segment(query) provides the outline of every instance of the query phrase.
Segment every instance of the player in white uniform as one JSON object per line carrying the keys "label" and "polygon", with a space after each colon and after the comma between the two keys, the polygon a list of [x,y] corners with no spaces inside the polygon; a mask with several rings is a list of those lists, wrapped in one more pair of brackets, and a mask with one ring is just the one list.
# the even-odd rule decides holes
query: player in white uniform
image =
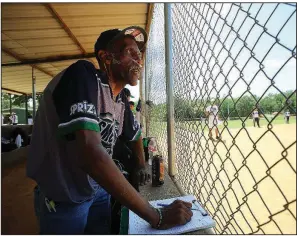
{"label": "player in white uniform", "polygon": [[220,139],[218,127],[217,127],[219,123],[219,119],[218,112],[219,110],[217,105],[211,105],[206,108],[206,115],[208,116],[208,120],[209,134],[210,139],[214,139],[212,137],[212,130],[214,127],[216,135],[216,139],[218,140]]}
{"label": "player in white uniform", "polygon": [[285,117],[284,117],[287,124],[289,124],[290,114],[290,112],[288,111],[285,112]]}
{"label": "player in white uniform", "polygon": [[18,123],[18,117],[15,112],[12,112],[12,114],[9,118],[11,121],[13,125],[17,125]]}
{"label": "player in white uniform", "polygon": [[259,115],[259,111],[258,113],[257,107],[253,112],[252,114],[253,118],[254,128],[256,123],[257,123],[257,125],[260,129],[259,119],[260,121]]}

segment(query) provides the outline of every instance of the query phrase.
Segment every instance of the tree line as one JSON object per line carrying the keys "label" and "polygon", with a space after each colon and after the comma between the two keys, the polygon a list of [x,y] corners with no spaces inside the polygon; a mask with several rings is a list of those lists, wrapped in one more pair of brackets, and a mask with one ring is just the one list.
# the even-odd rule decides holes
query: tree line
{"label": "tree line", "polygon": [[[24,95],[12,95],[11,102],[12,108],[25,108],[26,104],[26,96]],[[9,109],[10,107],[10,96],[8,93],[2,92],[1,96],[2,110]],[[37,93],[36,96],[36,102],[37,108],[42,95],[42,93]],[[29,102],[31,100],[32,100],[32,94],[28,95],[27,96],[28,107],[30,107]]]}
{"label": "tree line", "polygon": [[[216,103],[219,107],[219,115],[223,118],[227,118],[236,119],[239,117],[246,117],[250,116],[253,110],[257,107],[260,114],[272,114],[279,111],[281,115],[284,111],[290,111],[291,114],[296,114],[296,91],[289,90],[283,93],[273,94],[271,93],[261,98],[257,96],[245,95],[241,97],[233,98],[228,97],[224,99],[209,100],[204,100],[200,99],[192,100],[181,98],[177,96],[174,99],[174,109],[175,119],[180,120],[189,120],[203,118],[205,117],[205,111],[206,107],[212,104]],[[165,103],[161,104],[155,105],[151,112],[151,117],[156,120],[161,119],[165,121],[167,112]]]}
{"label": "tree line", "polygon": [[[239,117],[248,117],[256,106],[261,114],[272,114],[275,112],[279,112],[290,111],[291,114],[296,114],[296,91],[290,90],[283,93],[273,94],[271,93],[260,99],[258,96],[245,95],[241,97],[233,98],[228,97],[224,99],[210,100],[197,99],[191,100],[175,96],[174,101],[174,113],[176,119],[189,120],[201,118],[205,118],[205,110],[207,106],[216,103],[219,107],[220,116],[224,118],[230,117],[231,119],[235,119]],[[150,113],[151,117],[154,119],[160,119],[165,121],[167,112],[166,105],[167,104],[163,103],[154,106]],[[12,101],[12,107],[25,107],[25,95],[18,96],[13,94]],[[9,109],[9,95],[6,93],[2,93],[2,109]],[[42,95],[43,94],[37,94],[36,97],[37,105]],[[29,95],[28,96],[28,100],[33,98]]]}

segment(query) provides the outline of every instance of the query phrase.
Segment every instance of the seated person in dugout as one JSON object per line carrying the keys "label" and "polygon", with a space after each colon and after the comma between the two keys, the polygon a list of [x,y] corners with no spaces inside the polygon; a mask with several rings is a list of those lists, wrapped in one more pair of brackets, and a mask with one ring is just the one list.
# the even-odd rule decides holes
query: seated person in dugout
{"label": "seated person in dugout", "polygon": [[152,207],[131,185],[123,175],[112,159],[113,148],[117,139],[123,132],[128,140],[132,140],[142,147],[140,129],[130,136],[123,131],[125,124],[124,114],[126,107],[121,99],[125,99],[122,90],[127,84],[135,86],[140,78],[142,67],[142,53],[147,40],[147,33],[140,27],[132,26],[123,30],[113,29],[101,33],[95,44],[95,54],[101,69],[97,71],[93,64],[85,60],[80,60],[68,67],[53,78],[45,89],[35,118],[27,164],[27,175],[37,182],[37,186],[34,191],[34,205],[41,234],[110,234],[110,196],[112,195],[115,199],[149,223],[153,227],[159,229],[166,229],[176,226],[185,224],[191,220],[192,213],[190,209],[192,204],[178,200],[167,207],[161,209]]}
{"label": "seated person in dugout", "polygon": [[129,102],[130,109],[132,112],[135,106],[135,103],[132,101]]}

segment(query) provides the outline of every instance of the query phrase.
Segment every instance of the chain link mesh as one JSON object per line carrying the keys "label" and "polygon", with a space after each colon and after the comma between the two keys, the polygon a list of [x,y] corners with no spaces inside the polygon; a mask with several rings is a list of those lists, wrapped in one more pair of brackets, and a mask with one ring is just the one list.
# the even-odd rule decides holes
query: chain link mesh
{"label": "chain link mesh", "polygon": [[157,141],[158,148],[163,156],[166,164],[168,163],[167,146],[167,129],[166,116],[167,112],[166,107],[166,88],[165,65],[165,52],[164,17],[164,10],[163,4],[156,4],[154,8],[154,12],[150,31],[151,33],[149,38],[148,45],[146,53],[147,55],[147,59],[146,65],[148,65],[146,74],[148,77],[148,83],[146,89],[148,89],[148,99],[151,104],[146,106],[147,110],[148,119],[147,124],[149,128],[147,136],[155,137]]}
{"label": "chain link mesh", "polygon": [[[296,118],[291,115],[290,124],[285,124],[284,112],[290,111],[292,115],[296,115],[296,4],[248,3],[239,4],[235,3],[188,3],[186,4],[172,4],[174,100],[177,178],[186,192],[194,194],[210,213],[216,222],[215,232],[222,234],[276,234],[280,233],[296,234]],[[146,57],[148,84],[143,83],[142,89],[143,97],[148,90],[148,100],[152,101],[152,107],[146,106],[147,114],[148,136],[156,136],[160,151],[167,161],[166,85],[165,64],[164,4],[155,4]],[[219,122],[213,125],[204,112],[215,104],[218,108]],[[258,119],[252,119],[252,114],[256,107],[260,115],[259,122],[261,128],[255,127]],[[213,138],[217,127],[219,132],[218,139]]]}

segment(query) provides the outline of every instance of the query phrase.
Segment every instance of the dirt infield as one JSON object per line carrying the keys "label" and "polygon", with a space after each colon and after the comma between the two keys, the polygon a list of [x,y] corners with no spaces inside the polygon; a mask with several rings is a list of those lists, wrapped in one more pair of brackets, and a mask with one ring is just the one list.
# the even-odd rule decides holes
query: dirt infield
{"label": "dirt infield", "polygon": [[[203,202],[207,202],[206,207],[212,214],[217,211],[214,217],[217,223],[217,228],[225,233],[249,233],[254,232],[270,234],[282,233],[291,234],[296,234],[296,143],[287,150],[286,158],[282,160],[282,152],[296,141],[296,124],[275,125],[272,129],[274,134],[265,127],[261,128],[248,127],[246,130],[232,129],[223,132],[223,138],[227,143],[215,143],[202,137],[196,132],[183,129],[177,131],[176,139],[178,144],[186,137],[191,137],[190,141],[177,147],[177,157],[192,156],[185,165],[184,160],[177,160],[179,174],[197,176],[195,183],[191,182],[181,175],[179,177],[183,186],[188,186],[188,190],[200,197]],[[285,203],[295,201],[287,206],[289,210],[278,213],[283,210]],[[267,132],[254,147],[253,144],[266,132]],[[273,165],[277,163],[269,172],[268,168]],[[226,232],[223,226],[228,224]],[[257,225],[262,225],[259,231]],[[277,139],[281,140],[283,147]],[[277,215],[270,218],[273,213]],[[235,143],[232,143],[234,137]],[[233,213],[233,217],[229,217]]]}

